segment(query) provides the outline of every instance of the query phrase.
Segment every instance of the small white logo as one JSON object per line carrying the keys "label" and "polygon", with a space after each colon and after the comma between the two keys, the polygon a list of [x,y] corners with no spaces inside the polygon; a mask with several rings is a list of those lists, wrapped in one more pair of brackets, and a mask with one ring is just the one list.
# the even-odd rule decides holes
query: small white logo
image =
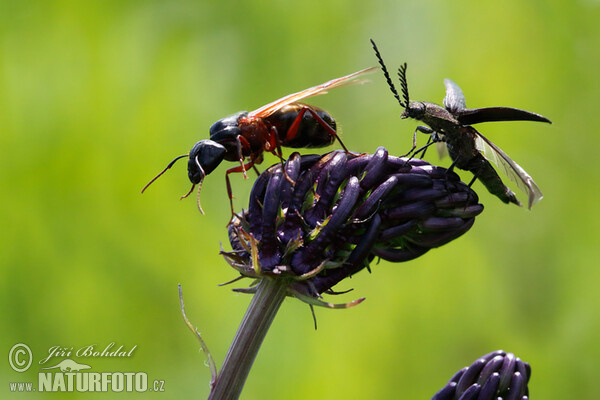
{"label": "small white logo", "polygon": [[[77,362],[70,358],[65,358],[59,362],[55,360],[48,363],[53,365],[41,368],[37,371],[38,379],[37,386],[32,382],[9,382],[10,392],[165,392],[165,381],[158,379],[149,381],[147,372],[101,372],[87,371],[93,368],[87,364]],[[118,347],[112,342],[105,347],[98,349],[95,344],[85,346],[76,350],[72,347],[51,346],[47,357],[38,362],[42,365],[54,357],[67,357],[71,356],[82,357],[131,357],[137,345],[125,350],[123,345]],[[21,373],[26,371],[31,367],[33,360],[33,355],[29,346],[23,343],[16,343],[9,351],[8,360],[11,367],[14,371]]]}
{"label": "small white logo", "polygon": [[13,346],[10,350],[9,355],[9,363],[12,369],[18,372],[23,372],[29,369],[32,363],[33,358],[31,350],[26,344],[22,343],[18,343]]}
{"label": "small white logo", "polygon": [[57,368],[59,368],[61,372],[77,372],[85,369],[89,369],[92,368],[88,365],[84,364],[80,364],[70,359],[65,359],[54,366],[45,368],[41,368],[39,369],[45,370]]}

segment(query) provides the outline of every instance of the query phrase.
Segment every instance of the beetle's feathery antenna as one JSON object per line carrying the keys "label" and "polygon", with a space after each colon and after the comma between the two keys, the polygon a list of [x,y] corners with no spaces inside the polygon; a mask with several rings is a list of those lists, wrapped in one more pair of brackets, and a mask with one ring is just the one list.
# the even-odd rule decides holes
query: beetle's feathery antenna
{"label": "beetle's feathery antenna", "polygon": [[[406,103],[403,103],[393,83],[385,65],[382,58],[380,53],[373,39],[370,39],[377,58],[381,67],[389,87],[395,97],[403,108],[408,108],[408,90],[405,84],[406,80],[404,79],[403,89],[403,93]],[[406,69],[406,64],[404,64],[404,69]]]}
{"label": "beetle's feathery antenna", "polygon": [[409,97],[407,81],[406,76],[407,64],[406,62],[400,66],[398,70],[398,74],[402,89],[403,96],[405,103],[405,108],[408,108],[409,101]]}
{"label": "beetle's feathery antenna", "polygon": [[175,164],[176,161],[180,159],[186,157],[190,157],[188,156],[190,155],[186,154],[177,157],[168,164],[167,167],[156,176],[147,184],[144,187],[141,192],[142,193],[156,180],[162,175]]}

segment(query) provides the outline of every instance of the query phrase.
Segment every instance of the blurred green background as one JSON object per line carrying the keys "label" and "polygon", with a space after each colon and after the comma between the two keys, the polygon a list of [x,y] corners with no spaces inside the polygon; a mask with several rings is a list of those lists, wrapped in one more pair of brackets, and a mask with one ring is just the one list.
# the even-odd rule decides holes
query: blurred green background
{"label": "blurred green background", "polygon": [[[225,162],[205,182],[201,197],[206,216],[199,215],[194,199],[178,200],[190,187],[183,160],[140,196],[140,189],[175,156],[186,153],[197,140],[207,137],[212,122],[240,110],[252,110],[279,97],[376,64],[368,39],[375,38],[391,70],[406,60],[412,99],[441,102],[444,95],[443,78],[450,77],[462,87],[469,107],[514,106],[541,113],[553,120],[553,125],[524,122],[486,123],[477,127],[533,176],[546,197],[531,211],[498,202],[478,182],[474,186],[486,208],[470,232],[458,240],[405,265],[383,262],[337,287],[356,291],[330,300],[346,302],[365,295],[366,301],[351,311],[317,310],[319,329],[314,331],[309,307],[293,299],[285,302],[258,356],[242,398],[429,399],[455,371],[495,348],[514,352],[534,367],[530,388],[533,399],[600,398],[597,374],[600,366],[599,169],[597,165],[600,52],[599,0],[474,2],[470,1],[268,1],[239,4],[228,1],[4,1],[0,2],[0,308],[2,312],[1,352],[6,355],[15,343],[27,343],[34,353],[34,368],[19,375],[2,361],[0,397],[12,397],[7,382],[37,381],[38,362],[53,345],[77,349],[88,344],[138,346],[130,359],[74,359],[92,365],[95,371],[147,371],[149,378],[165,380],[164,398],[206,398],[210,375],[199,346],[180,318],[177,284],[182,283],[188,316],[201,331],[220,366],[250,298],[216,286],[237,276],[218,255],[220,240],[227,249],[228,204],[224,184]],[[379,72],[368,85],[340,88],[310,102],[329,110],[342,127],[344,143],[354,151],[371,152],[383,144],[395,155],[408,151],[416,122],[400,120],[400,110]],[[252,182],[233,177],[237,208],[245,207]],[[50,397],[107,398],[107,394],[70,394]],[[37,399],[49,396],[33,392],[19,397]],[[431,152],[428,161],[450,165]],[[277,161],[269,155],[261,168]]]}

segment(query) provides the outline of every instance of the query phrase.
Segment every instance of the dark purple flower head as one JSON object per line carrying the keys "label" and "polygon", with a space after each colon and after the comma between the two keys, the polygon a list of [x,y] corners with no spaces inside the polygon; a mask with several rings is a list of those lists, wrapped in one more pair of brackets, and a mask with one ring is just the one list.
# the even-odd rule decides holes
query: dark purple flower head
{"label": "dark purple flower head", "polygon": [[484,210],[476,194],[453,173],[420,160],[409,160],[389,156],[386,148],[380,147],[373,155],[358,155],[336,150],[323,156],[314,155],[302,156],[293,152],[283,167],[279,164],[270,167],[258,177],[251,192],[249,208],[232,221],[228,232],[233,251],[223,253],[230,264],[246,277],[259,278],[273,276],[290,279],[295,294],[317,297],[345,278],[365,268],[376,256],[391,261],[406,261],[417,257],[462,235],[474,224],[474,218]]}
{"label": "dark purple flower head", "polygon": [[529,395],[527,385],[531,375],[531,368],[529,364],[522,361],[513,354],[499,350],[483,356],[476,360],[473,364],[458,371],[442,389],[432,397],[432,400],[468,400],[472,399],[485,400],[527,400]]}

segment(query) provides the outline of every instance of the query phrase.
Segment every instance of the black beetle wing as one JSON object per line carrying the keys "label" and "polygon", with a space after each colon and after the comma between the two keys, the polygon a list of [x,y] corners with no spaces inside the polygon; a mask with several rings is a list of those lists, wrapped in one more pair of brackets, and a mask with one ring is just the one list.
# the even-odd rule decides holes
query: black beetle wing
{"label": "black beetle wing", "polygon": [[545,117],[539,114],[520,109],[508,107],[487,107],[489,108],[467,109],[466,108],[452,111],[457,120],[463,125],[470,125],[483,122],[506,121],[534,121],[550,123],[552,122]]}
{"label": "black beetle wing", "polygon": [[475,146],[480,153],[488,160],[492,162],[512,181],[516,183],[519,189],[528,195],[528,207],[529,209],[540,200],[543,198],[542,192],[527,172],[499,148],[481,134],[475,129],[471,127],[465,127],[471,129],[475,134]]}
{"label": "black beetle wing", "polygon": [[453,113],[466,108],[466,100],[464,95],[460,87],[456,83],[449,79],[444,79],[444,83],[446,90],[446,94],[444,98],[443,103],[444,107],[449,111]]}

